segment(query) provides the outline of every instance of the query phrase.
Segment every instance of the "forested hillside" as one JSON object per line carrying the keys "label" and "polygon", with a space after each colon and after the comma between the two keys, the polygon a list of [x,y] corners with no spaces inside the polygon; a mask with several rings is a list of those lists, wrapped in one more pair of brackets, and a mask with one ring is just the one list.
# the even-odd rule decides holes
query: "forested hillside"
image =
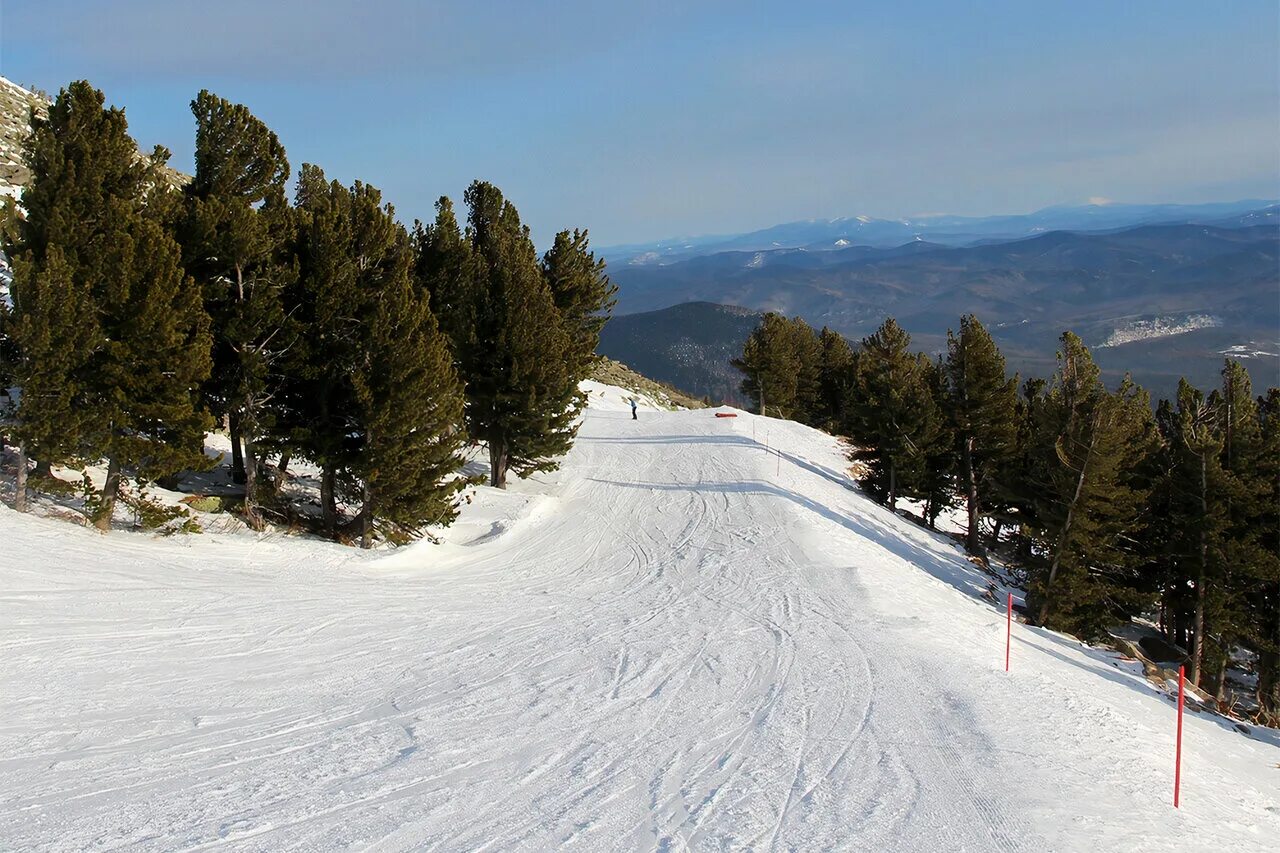
{"label": "forested hillside", "polygon": [[1132,620],[1151,620],[1170,648],[1186,650],[1191,684],[1206,688],[1226,709],[1236,704],[1228,675],[1242,655],[1254,664],[1252,700],[1261,719],[1280,725],[1280,387],[1254,388],[1244,363],[1227,358],[1208,392],[1182,379],[1175,397],[1153,404],[1148,392],[1129,378],[1108,386],[1083,341],[1070,331],[1060,337],[1056,371],[1046,377],[1012,375],[990,333],[974,314],[965,314],[948,337],[945,357],[912,351],[912,338],[891,318],[854,346],[827,327],[817,333],[802,320],[769,313],[752,333],[735,365],[743,375],[742,388],[758,409],[848,436],[864,490],[893,511],[904,498],[919,504],[921,520],[931,528],[950,507],[964,508],[966,549],[979,561],[993,553],[1016,570],[1026,587],[1029,620],[1091,639]]}

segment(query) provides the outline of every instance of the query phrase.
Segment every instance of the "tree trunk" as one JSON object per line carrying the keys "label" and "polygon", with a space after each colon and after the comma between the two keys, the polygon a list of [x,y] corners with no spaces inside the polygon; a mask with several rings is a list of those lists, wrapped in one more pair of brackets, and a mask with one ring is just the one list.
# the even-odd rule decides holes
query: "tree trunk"
{"label": "tree trunk", "polygon": [[985,549],[981,540],[977,481],[973,463],[973,446],[974,440],[972,436],[967,436],[963,445],[963,462],[965,470],[966,484],[967,522],[966,549],[972,556],[985,557]]}
{"label": "tree trunk", "polygon": [[48,460],[41,459],[36,462],[34,472],[34,476],[38,478],[43,478],[47,479],[52,477],[51,464]]}
{"label": "tree trunk", "polygon": [[1097,425],[1095,424],[1089,447],[1079,473],[1077,483],[1057,545],[1043,594],[1044,599],[1039,608],[1037,618],[1037,624],[1044,626],[1049,614],[1051,599],[1049,594],[1061,565],[1061,561],[1072,525],[1075,510],[1081,496],[1086,477],[1087,467],[1097,442]]}
{"label": "tree trunk", "polygon": [[115,456],[111,456],[108,461],[108,467],[101,499],[101,505],[93,521],[96,528],[104,533],[110,531],[114,512],[114,507],[121,479],[120,466]]}
{"label": "tree trunk", "polygon": [[321,502],[323,525],[326,533],[330,538],[335,535],[337,523],[337,515],[335,493],[336,470],[330,465],[326,465],[322,468],[321,479]]}
{"label": "tree trunk", "polygon": [[1280,725],[1280,650],[1275,651],[1266,651],[1259,654],[1258,663],[1258,682],[1257,697],[1263,722],[1272,725]]}
{"label": "tree trunk", "polygon": [[1217,675],[1216,692],[1215,697],[1220,704],[1226,701],[1226,688],[1227,672],[1229,661],[1229,654],[1225,651],[1220,655]]}
{"label": "tree trunk", "polygon": [[28,461],[23,444],[17,444],[17,464],[15,484],[15,511],[27,513],[27,499]]}
{"label": "tree trunk", "polygon": [[1200,504],[1201,514],[1198,537],[1199,569],[1196,584],[1196,604],[1194,622],[1194,631],[1190,678],[1192,684],[1199,687],[1203,664],[1204,645],[1203,641],[1207,572],[1207,539],[1205,533],[1205,526],[1207,522],[1207,476],[1206,472],[1207,461],[1203,452],[1200,456],[1201,461]]}
{"label": "tree trunk", "polygon": [[998,517],[994,519],[993,530],[990,539],[990,548],[997,548],[999,544],[999,540],[1003,525],[1003,520]]}
{"label": "tree trunk", "polygon": [[258,505],[258,466],[255,450],[255,445],[250,437],[246,434],[243,438],[244,453],[246,458],[245,473],[245,487],[243,513],[246,522],[254,531],[260,531],[265,527]]}
{"label": "tree trunk", "polygon": [[228,418],[230,438],[232,446],[232,460],[233,464],[232,477],[235,483],[243,485],[246,481],[246,472],[242,445],[240,417],[233,413]]}
{"label": "tree trunk", "polygon": [[896,512],[896,501],[897,497],[896,484],[896,469],[894,464],[891,460],[888,467],[889,481],[887,499],[887,505],[891,512]]}
{"label": "tree trunk", "polygon": [[291,452],[288,450],[284,450],[276,467],[276,472],[273,482],[273,490],[276,497],[280,494],[287,479],[288,468],[291,460]]}
{"label": "tree trunk", "polygon": [[367,481],[363,484],[362,501],[362,506],[360,518],[361,548],[366,549],[371,549],[373,544],[372,535],[371,502],[371,490]]}
{"label": "tree trunk", "polygon": [[491,486],[501,489],[506,489],[507,477],[509,462],[505,437],[500,430],[496,429],[490,431],[488,443],[491,467]]}

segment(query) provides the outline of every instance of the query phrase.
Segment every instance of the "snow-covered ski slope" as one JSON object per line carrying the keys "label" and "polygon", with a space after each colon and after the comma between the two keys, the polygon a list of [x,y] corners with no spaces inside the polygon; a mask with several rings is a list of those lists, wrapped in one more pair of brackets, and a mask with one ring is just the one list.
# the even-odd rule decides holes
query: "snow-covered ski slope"
{"label": "snow-covered ski slope", "polygon": [[104,538],[64,522],[0,514],[0,848],[22,850],[633,850],[1273,850],[1280,835],[1280,749],[1271,733],[1244,735],[1211,716],[1188,715],[1182,810],[1171,809],[1174,709],[1131,665],[1062,637],[1016,625],[1012,673],[1003,672],[1004,614],[980,596],[987,582],[950,543],[880,509],[849,487],[834,441],[802,426],[747,415],[717,420],[710,411],[629,413],[619,390],[592,385],[593,404],[562,471],[516,484],[507,495],[482,488],[446,542],[372,554],[282,535],[210,535],[160,540],[124,533]]}

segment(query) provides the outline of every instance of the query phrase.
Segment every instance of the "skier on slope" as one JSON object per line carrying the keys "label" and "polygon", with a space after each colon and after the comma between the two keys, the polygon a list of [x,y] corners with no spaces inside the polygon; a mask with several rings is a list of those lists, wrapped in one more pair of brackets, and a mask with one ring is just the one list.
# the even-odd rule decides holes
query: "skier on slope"
{"label": "skier on slope", "polygon": [[630,403],[632,414],[633,420],[638,420],[637,411],[637,399],[634,397],[630,398]]}

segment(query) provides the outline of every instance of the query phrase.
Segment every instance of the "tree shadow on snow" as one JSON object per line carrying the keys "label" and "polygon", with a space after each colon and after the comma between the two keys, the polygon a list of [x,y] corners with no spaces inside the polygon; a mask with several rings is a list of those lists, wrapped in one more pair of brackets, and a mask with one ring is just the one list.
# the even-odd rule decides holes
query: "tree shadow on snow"
{"label": "tree shadow on snow", "polygon": [[[795,491],[765,481],[751,480],[729,483],[704,482],[695,484],[630,482],[597,479],[596,481],[623,488],[657,491],[682,491],[708,493],[770,495],[790,501],[818,516],[878,545],[887,551],[924,570],[934,578],[951,586],[971,597],[984,600],[992,579],[960,555],[949,541],[941,541],[942,535],[920,530],[928,539],[939,537],[936,550],[922,542],[909,540],[900,533],[870,516],[858,517],[847,515]],[[847,485],[850,481],[825,469],[784,454],[789,459],[840,485]],[[873,511],[888,511],[874,506]]]}

